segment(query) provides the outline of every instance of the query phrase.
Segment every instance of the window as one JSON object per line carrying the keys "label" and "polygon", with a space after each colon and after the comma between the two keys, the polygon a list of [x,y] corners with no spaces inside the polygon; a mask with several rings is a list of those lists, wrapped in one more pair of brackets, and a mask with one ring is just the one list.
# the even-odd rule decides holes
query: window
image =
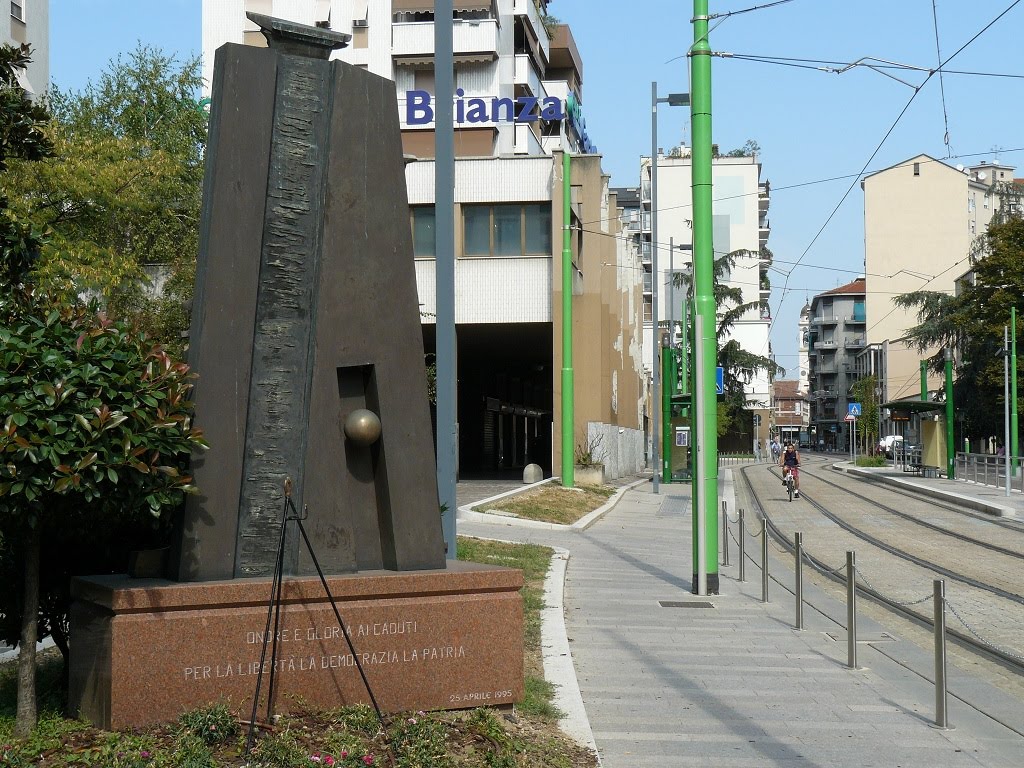
{"label": "window", "polygon": [[472,205],[463,206],[463,255],[468,256],[500,256],[511,257],[531,255],[550,255],[552,245],[550,204],[516,204]]}
{"label": "window", "polygon": [[435,206],[419,206],[409,209],[412,221],[413,243],[413,249],[414,257],[421,258],[433,258],[435,254]]}
{"label": "window", "polygon": [[915,162],[914,164],[913,162],[913,175],[916,176],[920,176],[920,164],[919,162]]}
{"label": "window", "polygon": [[16,19],[23,22],[25,21],[24,6],[25,0],[11,0],[11,16]]}
{"label": "window", "polygon": [[853,319],[857,322],[865,322],[866,318],[865,309],[865,301],[857,298],[854,302]]}

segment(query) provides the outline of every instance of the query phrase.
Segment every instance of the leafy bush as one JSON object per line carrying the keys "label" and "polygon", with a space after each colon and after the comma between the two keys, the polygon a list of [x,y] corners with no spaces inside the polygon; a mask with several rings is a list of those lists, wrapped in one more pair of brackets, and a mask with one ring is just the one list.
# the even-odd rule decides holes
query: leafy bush
{"label": "leafy bush", "polygon": [[179,719],[182,733],[192,735],[208,745],[216,744],[235,737],[239,732],[238,722],[226,704],[220,703],[213,705],[193,710],[182,715]]}

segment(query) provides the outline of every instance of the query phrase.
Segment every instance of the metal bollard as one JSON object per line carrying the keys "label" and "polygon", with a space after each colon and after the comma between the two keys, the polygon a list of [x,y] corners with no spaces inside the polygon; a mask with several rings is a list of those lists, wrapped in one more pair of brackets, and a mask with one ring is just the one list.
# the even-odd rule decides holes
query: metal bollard
{"label": "metal bollard", "polygon": [[856,568],[854,551],[847,551],[846,555],[847,587],[847,603],[848,665],[849,669],[858,669],[856,639],[857,635],[856,618]]}
{"label": "metal bollard", "polygon": [[769,603],[768,587],[769,585],[768,560],[768,543],[767,520],[763,518],[761,529],[761,552],[762,558],[761,562],[762,580],[762,603]]}
{"label": "metal bollard", "polygon": [[936,710],[935,723],[936,727],[945,729],[950,727],[948,723],[946,673],[947,671],[945,637],[945,615],[944,580],[933,580],[934,636],[935,694]]}
{"label": "metal bollard", "polygon": [[729,522],[727,510],[727,501],[722,500],[722,521],[721,536],[723,543],[723,566],[730,566],[729,548],[728,533],[729,530],[728,525]]}
{"label": "metal bollard", "polygon": [[795,595],[796,603],[795,626],[796,630],[804,630],[803,598],[802,564],[803,558],[803,544],[801,532],[795,532]]}
{"label": "metal bollard", "polygon": [[745,574],[746,567],[745,546],[746,531],[745,524],[745,513],[742,507],[739,511],[738,539],[739,557],[739,581],[742,583],[746,581]]}

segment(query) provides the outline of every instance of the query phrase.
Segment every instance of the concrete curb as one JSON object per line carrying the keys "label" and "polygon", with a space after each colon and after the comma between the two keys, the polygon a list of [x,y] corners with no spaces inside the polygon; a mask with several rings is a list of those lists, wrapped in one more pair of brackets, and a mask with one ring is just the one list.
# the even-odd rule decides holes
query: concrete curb
{"label": "concrete curb", "polygon": [[[579,686],[564,619],[564,584],[570,551],[563,548],[551,546],[553,553],[544,584],[543,607],[541,611],[541,648],[545,680],[555,686],[554,704],[564,715],[559,721],[559,728],[578,743],[593,750],[600,764],[599,755]],[[514,540],[489,537],[483,540],[512,544],[523,544]]]}
{"label": "concrete curb", "polygon": [[555,705],[564,715],[559,721],[560,729],[579,743],[590,748],[601,762],[580,689],[565,624],[563,603],[564,583],[570,552],[564,548],[553,547],[554,552],[544,585],[544,607],[541,612],[541,641],[545,679],[555,685]]}
{"label": "concrete curb", "polygon": [[939,488],[934,488],[922,485],[906,480],[873,473],[862,468],[854,467],[847,463],[840,463],[832,466],[837,470],[873,481],[895,486],[926,496],[940,500],[951,501],[970,509],[1000,517],[1013,517],[1017,515],[1015,508]]}
{"label": "concrete curb", "polygon": [[575,531],[579,532],[587,529],[614,507],[626,491],[651,480],[647,478],[642,478],[618,489],[606,503],[571,525],[559,524],[530,520],[504,515],[474,511],[471,507],[478,506],[530,490],[538,486],[559,479],[554,477],[538,483],[504,493],[459,507],[457,511],[457,519],[469,522],[475,522],[513,527],[529,528],[545,530]]}

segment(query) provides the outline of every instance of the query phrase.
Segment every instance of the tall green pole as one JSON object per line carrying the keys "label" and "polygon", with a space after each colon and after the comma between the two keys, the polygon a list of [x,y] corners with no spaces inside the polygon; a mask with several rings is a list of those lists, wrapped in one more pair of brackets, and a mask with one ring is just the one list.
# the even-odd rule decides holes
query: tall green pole
{"label": "tall green pole", "polygon": [[948,479],[954,479],[955,475],[954,415],[953,398],[953,374],[952,351],[948,346],[945,350],[945,398],[947,458],[947,475]]}
{"label": "tall green pole", "polygon": [[697,334],[695,355],[699,376],[695,393],[698,456],[695,469],[698,474],[698,495],[699,510],[695,508],[697,551],[695,581],[698,594],[719,593],[717,508],[718,504],[716,358],[716,310],[713,285],[714,276],[712,184],[712,123],[711,50],[708,39],[708,0],[694,0],[693,22],[694,44],[690,50],[691,88],[693,237],[693,253]]}
{"label": "tall green pole", "polygon": [[675,390],[675,358],[668,336],[663,336],[661,342],[662,376],[661,380],[662,386],[661,392],[662,396],[662,465],[661,482],[666,483],[672,482],[671,461],[672,442],[671,437],[672,428],[671,419],[671,400]]}
{"label": "tall green pole", "polygon": [[563,223],[562,276],[562,360],[561,383],[561,444],[562,486],[567,487],[574,487],[574,391],[572,291],[571,206],[571,155],[563,151],[562,160]]}
{"label": "tall green pole", "polygon": [[1011,306],[1011,323],[1010,327],[1011,341],[1011,350],[1010,365],[1011,369],[1010,390],[1011,409],[1010,414],[1010,454],[1013,459],[1015,468],[1017,466],[1018,448],[1018,421],[1017,398],[1017,366],[1016,343],[1016,308]]}
{"label": "tall green pole", "polygon": [[921,401],[928,401],[927,368],[927,360],[920,360],[920,381]]}

